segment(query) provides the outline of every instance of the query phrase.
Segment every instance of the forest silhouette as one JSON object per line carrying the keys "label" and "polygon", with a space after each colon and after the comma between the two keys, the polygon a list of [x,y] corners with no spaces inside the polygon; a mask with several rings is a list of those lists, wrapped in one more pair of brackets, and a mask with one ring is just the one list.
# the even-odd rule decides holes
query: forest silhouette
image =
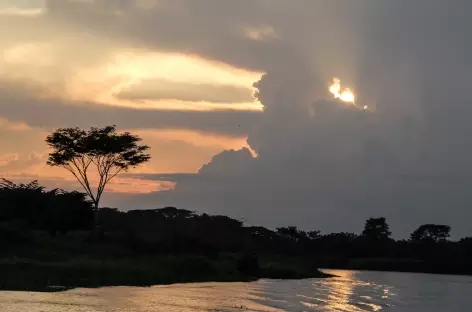
{"label": "forest silhouette", "polygon": [[[249,255],[256,255],[257,266],[288,268],[296,268],[295,272],[283,271],[265,275],[288,278],[316,277],[317,268],[360,269],[458,274],[472,274],[472,238],[464,238],[456,242],[449,239],[450,226],[427,224],[419,226],[411,235],[409,239],[393,240],[386,218],[372,218],[366,221],[362,233],[334,233],[324,234],[317,231],[303,231],[294,226],[282,227],[273,230],[260,226],[245,225],[240,221],[226,216],[199,214],[189,210],[167,207],[161,209],[121,211],[113,208],[99,208],[101,236],[92,235],[94,227],[94,205],[84,193],[63,191],[59,189],[47,190],[36,182],[17,184],[3,179],[0,185],[0,242],[2,246],[0,253],[0,271],[3,277],[13,274],[18,277],[17,269],[26,270],[23,262],[49,264],[67,263],[72,260],[82,259],[115,262],[133,266],[143,266],[147,270],[155,264],[161,268],[183,262],[173,269],[166,269],[168,274],[178,274],[168,277],[168,282],[181,281],[206,280],[206,275],[188,279],[180,268],[190,268],[203,274],[210,274],[212,280],[239,280],[244,276],[261,277],[265,274],[245,270],[240,261]],[[98,286],[112,284],[142,284],[134,281],[99,280],[91,284],[89,280],[84,286]],[[219,276],[220,272],[211,265],[220,261],[232,271],[231,276]],[[43,271],[43,267],[34,269],[26,279],[36,279],[38,270]],[[89,279],[94,280],[104,272],[100,266]],[[60,280],[60,284],[76,285],[75,277],[67,281]],[[8,283],[1,285],[8,279],[1,279],[0,288],[12,288]],[[148,280],[148,284],[161,283],[160,276],[156,281]],[[45,278],[49,279],[59,273],[50,272]],[[166,265],[160,262],[164,256]],[[301,262],[303,267],[303,272],[299,271]]]}

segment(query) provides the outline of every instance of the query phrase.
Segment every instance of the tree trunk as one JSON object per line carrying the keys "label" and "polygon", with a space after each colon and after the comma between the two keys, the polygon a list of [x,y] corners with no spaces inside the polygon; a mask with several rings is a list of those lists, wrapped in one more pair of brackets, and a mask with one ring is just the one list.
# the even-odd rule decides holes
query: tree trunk
{"label": "tree trunk", "polygon": [[99,209],[98,202],[95,202],[94,205],[94,218],[93,229],[93,233],[96,238],[99,238],[101,233],[99,215]]}

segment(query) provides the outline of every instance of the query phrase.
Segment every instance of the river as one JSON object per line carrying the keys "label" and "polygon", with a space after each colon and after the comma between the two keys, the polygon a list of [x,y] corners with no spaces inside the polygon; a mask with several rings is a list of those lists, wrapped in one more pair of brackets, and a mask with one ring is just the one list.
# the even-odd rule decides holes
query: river
{"label": "river", "polygon": [[119,287],[96,289],[78,289],[57,293],[0,292],[0,312],[155,312],[160,311],[179,312],[202,311],[278,311],[338,311],[355,312],[364,311],[453,312],[472,311],[472,277],[405,273],[324,270],[340,277],[335,278],[292,281],[263,280],[251,283],[218,283],[184,284],[146,288]]}

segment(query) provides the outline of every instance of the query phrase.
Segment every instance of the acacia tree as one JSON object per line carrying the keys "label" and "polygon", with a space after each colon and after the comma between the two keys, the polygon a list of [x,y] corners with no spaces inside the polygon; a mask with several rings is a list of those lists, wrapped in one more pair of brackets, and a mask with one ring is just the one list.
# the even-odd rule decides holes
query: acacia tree
{"label": "acacia tree", "polygon": [[[98,215],[99,203],[102,195],[108,182],[122,172],[146,162],[150,160],[150,156],[147,152],[150,148],[146,145],[140,145],[141,138],[131,134],[129,132],[117,133],[116,126],[107,126],[103,128],[92,127],[88,131],[77,128],[62,128],[55,131],[46,138],[46,142],[52,149],[47,164],[51,166],[61,167],[71,172],[84,189],[94,204],[95,227],[98,228],[99,224]],[[91,183],[91,173],[94,169],[98,174],[99,181],[95,191]]]}

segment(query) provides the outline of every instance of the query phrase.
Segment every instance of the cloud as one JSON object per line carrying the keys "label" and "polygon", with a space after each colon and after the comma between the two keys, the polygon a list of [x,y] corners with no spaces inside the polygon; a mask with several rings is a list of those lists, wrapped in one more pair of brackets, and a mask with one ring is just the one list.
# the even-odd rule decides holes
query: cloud
{"label": "cloud", "polygon": [[32,17],[36,17],[45,13],[45,10],[41,8],[25,9],[10,7],[12,8],[0,8],[0,16],[13,16]]}
{"label": "cloud", "polygon": [[114,107],[92,102],[75,101],[43,95],[43,89],[31,84],[10,83],[3,81],[3,87],[0,87],[0,98],[1,102],[0,115],[14,122],[22,122],[34,127],[50,131],[56,128],[72,126],[87,127],[108,124],[116,124],[119,128],[136,129],[188,129],[203,132],[236,136],[245,136],[249,129],[254,126],[261,115],[259,111],[240,111],[228,110],[206,111],[185,111],[165,110],[143,109],[139,110],[125,107]]}
{"label": "cloud", "polygon": [[117,97],[129,100],[164,100],[175,99],[180,101],[195,102],[230,103],[249,103],[253,102],[252,89],[228,85],[197,84],[191,83],[180,83],[159,79],[145,80],[138,84],[129,87],[116,94]]}
{"label": "cloud", "polygon": [[26,124],[21,122],[11,122],[8,120],[4,118],[0,117],[0,129],[4,131],[21,132],[28,131],[33,129]]}
{"label": "cloud", "polygon": [[[298,120],[298,127],[282,128],[286,132],[277,133],[277,139],[264,143],[261,154],[255,159],[247,150],[223,152],[216,156],[196,174],[140,175],[135,177],[142,179],[177,182],[175,190],[147,195],[119,203],[122,208],[148,208],[171,204],[213,213],[223,213],[244,219],[251,223],[268,225],[273,227],[285,224],[295,224],[307,229],[320,229],[324,231],[358,231],[366,218],[377,216],[387,216],[398,236],[405,235],[422,222],[453,223],[459,235],[467,233],[465,228],[461,228],[460,211],[471,203],[468,193],[467,182],[470,178],[471,171],[455,172],[443,164],[440,168],[436,162],[429,163],[421,157],[422,146],[415,147],[406,140],[399,145],[387,135],[399,140],[403,134],[390,133],[377,122],[378,115],[351,109],[337,102],[327,101],[316,103],[318,114],[312,119]],[[265,128],[273,133],[274,128]]]}
{"label": "cloud", "polygon": [[278,37],[276,32],[272,26],[268,25],[264,25],[266,26],[256,27],[248,27],[244,29],[244,34],[249,38],[255,40],[266,40],[275,39]]}
{"label": "cloud", "polygon": [[174,130],[128,129],[132,133],[138,135],[151,147],[150,153],[152,157],[152,161],[132,171],[135,173],[144,173],[157,172],[164,173],[187,172],[195,173],[204,163],[209,162],[215,154],[227,149],[238,149],[247,145],[245,137],[232,137],[230,136],[199,133],[194,131],[182,130]]}
{"label": "cloud", "polygon": [[[13,15],[0,21],[0,27],[5,29],[14,25],[15,31],[2,34],[0,45],[4,52],[4,57],[0,62],[0,79],[5,80],[19,80],[41,85],[50,94],[71,100],[114,106],[139,109],[184,110],[208,110],[221,109],[260,110],[260,106],[250,97],[252,83],[260,77],[261,73],[238,68],[230,64],[175,50],[164,50],[146,47],[128,40],[129,38],[110,31],[109,26],[116,22],[116,26],[128,28],[127,22],[139,23],[137,12],[146,13],[142,6],[133,6],[135,1],[108,2],[98,1],[49,1],[43,9],[47,13],[26,19],[22,16]],[[160,94],[146,90],[150,95],[142,94],[143,89],[158,81],[166,85],[160,87]],[[224,96],[227,91],[234,93],[236,103],[247,100],[243,105],[235,105]],[[187,88],[189,93],[175,94],[183,88]],[[200,90],[204,85],[208,94],[203,94]],[[81,42],[81,49],[76,49],[77,42]],[[88,19],[93,19],[101,25],[96,24]],[[247,89],[244,97],[242,89]],[[194,103],[185,103],[193,99]],[[194,84],[199,86],[191,89]],[[158,89],[159,85],[151,87]]]}
{"label": "cloud", "polygon": [[44,160],[43,155],[36,154],[32,152],[27,156],[16,154],[0,155],[0,173],[7,173],[11,174],[13,172],[24,172],[31,169],[36,165],[40,164]]}
{"label": "cloud", "polygon": [[[245,150],[222,152],[194,175],[140,176],[149,179],[167,179],[178,182],[174,190],[149,195],[122,202],[121,207],[148,208],[170,204],[245,218],[249,222],[272,226],[294,224],[307,229],[320,229],[324,231],[360,231],[366,218],[386,215],[396,236],[405,237],[421,223],[444,223],[452,225],[455,237],[470,235],[468,223],[462,221],[466,208],[472,204],[467,182],[472,176],[470,161],[472,152],[467,134],[472,130],[467,118],[472,112],[472,97],[468,91],[470,66],[467,55],[472,49],[469,37],[470,22],[465,13],[472,8],[471,2],[461,1],[455,7],[439,0],[410,3],[366,0],[312,3],[271,1],[271,10],[260,16],[264,1],[252,2],[253,8],[250,13],[230,7],[235,12],[230,21],[217,34],[210,35],[211,25],[218,25],[218,20],[226,18],[230,5],[219,4],[209,10],[206,23],[194,27],[200,41],[184,48],[183,37],[165,40],[162,34],[146,37],[148,45],[155,39],[160,42],[243,67],[260,70],[267,74],[256,84],[258,98],[265,108],[260,120],[249,132],[248,143],[259,157],[255,158]],[[359,105],[368,105],[373,111],[361,111],[329,99],[328,87],[334,77],[339,77],[357,93]],[[243,39],[223,35],[228,28],[237,29],[242,25],[255,24],[270,24],[278,35],[276,39],[267,41]],[[188,14],[193,5],[182,1],[182,12],[175,7],[163,9],[167,14]],[[174,29],[182,29],[189,25],[176,25],[166,20]],[[249,2],[234,3],[243,7]],[[191,21],[199,21],[200,15]]]}

